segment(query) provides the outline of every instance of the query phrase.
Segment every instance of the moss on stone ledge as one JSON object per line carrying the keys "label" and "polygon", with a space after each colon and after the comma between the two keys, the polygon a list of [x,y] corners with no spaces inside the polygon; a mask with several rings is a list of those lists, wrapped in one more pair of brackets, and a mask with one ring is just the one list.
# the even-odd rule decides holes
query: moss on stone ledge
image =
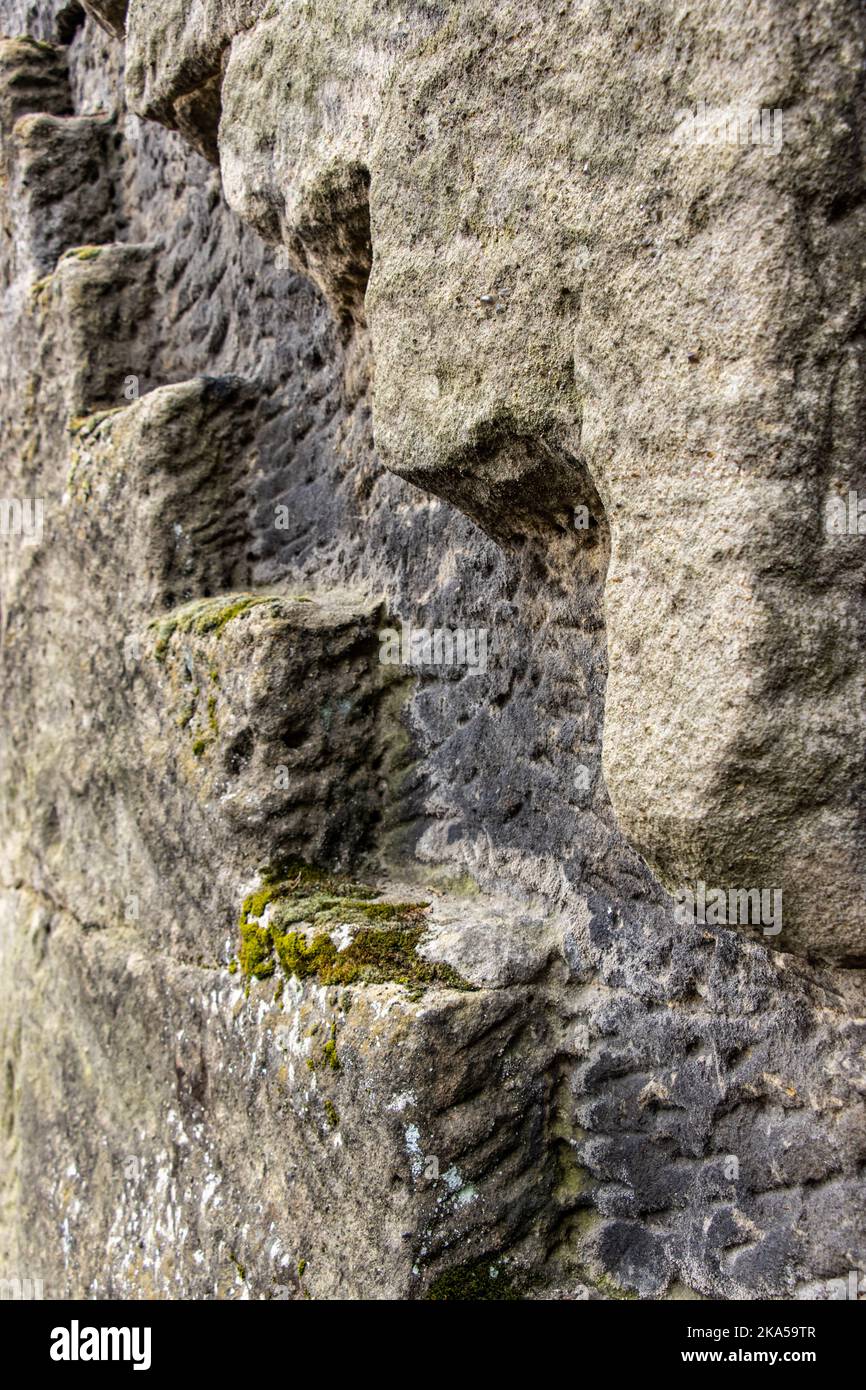
{"label": "moss on stone ledge", "polygon": [[457,1266],[440,1274],[430,1285],[426,1298],[431,1301],[519,1301],[521,1297],[500,1266],[489,1260]]}
{"label": "moss on stone ledge", "polygon": [[[398,903],[370,901],[378,895],[375,889],[299,864],[285,864],[264,874],[264,886],[246,899],[241,909],[239,962],[246,978],[270,978],[278,963],[285,975],[302,980],[313,977],[325,986],[395,982],[419,993],[432,985],[470,991],[473,987],[448,964],[424,960],[416,951],[425,933],[427,903]],[[352,932],[352,940],[341,950],[330,933],[337,930]]]}
{"label": "moss on stone ledge", "polygon": [[176,632],[187,633],[202,637],[211,636],[219,637],[228,624],[251,609],[269,604],[276,608],[285,603],[310,603],[310,599],[304,595],[290,595],[237,593],[203,599],[197,599],[151,622],[150,626],[156,635],[154,654],[159,661],[164,659],[172,638]]}
{"label": "moss on stone ledge", "polygon": [[212,634],[218,637],[232,620],[251,608],[272,600],[273,595],[261,596],[248,594],[197,600],[151,623],[157,638],[154,653],[158,659],[162,659],[175,632],[190,633],[201,636]]}
{"label": "moss on stone ledge", "polygon": [[67,430],[70,434],[85,437],[97,430],[103,422],[123,412],[125,407],[120,406],[103,409],[83,416],[72,416],[67,423]]}
{"label": "moss on stone ledge", "polygon": [[59,260],[66,261],[74,259],[79,261],[84,262],[96,259],[100,256],[104,248],[100,245],[90,244],[74,247],[65,250]]}

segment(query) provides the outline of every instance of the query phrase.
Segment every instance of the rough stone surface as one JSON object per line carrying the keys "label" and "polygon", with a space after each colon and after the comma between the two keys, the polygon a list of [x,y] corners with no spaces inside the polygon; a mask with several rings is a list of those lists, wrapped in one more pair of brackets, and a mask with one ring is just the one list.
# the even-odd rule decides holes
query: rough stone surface
{"label": "rough stone surface", "polygon": [[[0,538],[2,1130],[0,1277],[43,1277],[48,1296],[453,1298],[481,1283],[491,1297],[837,1298],[866,1266],[862,761],[862,537],[826,534],[823,505],[861,481],[863,12],[852,0],[707,6],[509,3],[303,4],[6,0],[0,49],[2,496],[44,500],[44,536]],[[782,934],[679,923],[667,892],[700,879],[711,885],[784,889]],[[699,101],[783,110],[781,150],[672,142],[681,111]],[[378,632],[403,624],[490,632],[487,668],[381,666]],[[327,872],[308,892],[300,860]]]}
{"label": "rough stone surface", "polygon": [[[346,305],[372,265],[365,305],[375,366],[374,433],[385,464],[461,506],[497,537],[556,536],[584,504],[612,535],[604,604],[609,662],[605,727],[605,779],[621,826],[670,890],[700,876],[715,885],[774,884],[785,892],[787,947],[851,964],[866,962],[863,824],[856,793],[863,761],[862,718],[849,727],[864,698],[859,613],[863,563],[821,529],[824,499],[857,484],[863,400],[859,334],[864,312],[862,170],[856,139],[865,43],[860,6],[764,3],[742,14],[726,0],[684,15],[660,0],[615,16],[606,0],[562,8],[475,0],[445,14],[436,6],[321,6],[293,9],[238,32],[226,64],[218,147],[228,201],[267,238],[284,241],[335,301]],[[783,149],[674,144],[679,112],[704,91],[711,102],[784,112]],[[368,184],[375,261],[358,234]],[[142,7],[133,13],[129,39],[152,26]],[[288,93],[281,75],[301,71]]]}

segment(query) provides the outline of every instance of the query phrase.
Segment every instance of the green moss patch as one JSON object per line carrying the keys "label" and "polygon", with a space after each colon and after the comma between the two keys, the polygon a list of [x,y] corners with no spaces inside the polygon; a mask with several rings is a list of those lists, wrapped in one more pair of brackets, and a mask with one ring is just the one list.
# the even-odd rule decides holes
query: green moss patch
{"label": "green moss patch", "polygon": [[[284,603],[309,603],[311,599],[303,595],[287,595],[242,593],[195,600],[151,622],[150,627],[156,634],[154,653],[158,660],[164,659],[172,638],[176,632],[203,637],[212,636],[220,637],[227,625],[253,608],[271,605],[276,612]],[[218,683],[218,673],[213,666],[210,673],[213,680]]]}
{"label": "green moss patch", "polygon": [[426,1296],[429,1301],[519,1301],[521,1297],[500,1266],[488,1260],[457,1266],[439,1275],[431,1284]]}
{"label": "green moss patch", "polygon": [[156,643],[154,653],[158,659],[164,658],[169,644],[175,633],[192,633],[199,636],[212,634],[218,637],[231,621],[250,609],[273,600],[273,596],[259,596],[247,594],[201,600],[196,600],[151,623],[151,629],[156,632]]}
{"label": "green moss patch", "polygon": [[[474,988],[448,964],[425,961],[416,951],[426,931],[426,903],[394,903],[373,901],[378,895],[375,889],[298,864],[286,864],[266,875],[263,887],[246,899],[241,909],[239,962],[246,978],[266,978],[274,974],[277,964],[287,977],[314,978],[326,986],[393,982],[419,992],[432,986],[466,990]],[[340,951],[329,931],[347,925],[355,931],[350,944]],[[332,1058],[325,1044],[326,1061],[337,1067],[335,1043]],[[270,907],[266,926],[260,921]]]}

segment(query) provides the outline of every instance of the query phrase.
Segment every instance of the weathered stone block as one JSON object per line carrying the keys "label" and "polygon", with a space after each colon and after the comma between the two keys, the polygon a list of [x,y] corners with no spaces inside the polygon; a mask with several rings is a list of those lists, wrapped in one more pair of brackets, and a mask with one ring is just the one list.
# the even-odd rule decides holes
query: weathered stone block
{"label": "weathered stone block", "polygon": [[129,390],[141,394],[151,383],[152,359],[152,332],[147,329],[153,306],[154,247],[128,243],[74,247],[64,253],[51,277],[38,290],[39,308],[51,317],[50,333],[60,355],[69,414],[74,419],[98,410],[116,408],[130,399]]}
{"label": "weathered stone block", "polygon": [[0,39],[0,126],[5,140],[18,118],[25,114],[44,112],[59,116],[71,115],[72,105],[67,68],[63,51],[55,46],[26,36]]}
{"label": "weathered stone block", "polygon": [[68,247],[110,241],[114,231],[116,214],[111,173],[110,144],[114,132],[111,122],[102,117],[58,117],[43,113],[23,116],[15,123],[5,145],[6,162],[11,171],[12,186],[9,194],[15,206],[15,239],[20,265],[34,275],[43,275],[54,269],[57,260]]}

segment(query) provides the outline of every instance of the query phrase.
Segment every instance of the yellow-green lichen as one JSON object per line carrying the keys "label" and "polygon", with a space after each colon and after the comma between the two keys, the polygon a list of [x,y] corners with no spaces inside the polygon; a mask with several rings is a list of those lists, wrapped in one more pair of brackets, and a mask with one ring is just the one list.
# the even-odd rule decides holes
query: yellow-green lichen
{"label": "yellow-green lichen", "polygon": [[30,286],[30,292],[31,300],[35,302],[39,302],[44,292],[50,288],[53,280],[53,274],[49,274],[37,280]]}
{"label": "yellow-green lichen", "polygon": [[89,244],[78,247],[71,248],[64,252],[60,259],[63,261],[70,259],[74,259],[83,262],[89,261],[98,258],[104,247],[97,245]]}
{"label": "yellow-green lichen", "polygon": [[87,415],[70,417],[66,427],[69,434],[85,437],[91,434],[108,419],[112,418],[126,408],[122,406],[108,408],[91,413]]}

